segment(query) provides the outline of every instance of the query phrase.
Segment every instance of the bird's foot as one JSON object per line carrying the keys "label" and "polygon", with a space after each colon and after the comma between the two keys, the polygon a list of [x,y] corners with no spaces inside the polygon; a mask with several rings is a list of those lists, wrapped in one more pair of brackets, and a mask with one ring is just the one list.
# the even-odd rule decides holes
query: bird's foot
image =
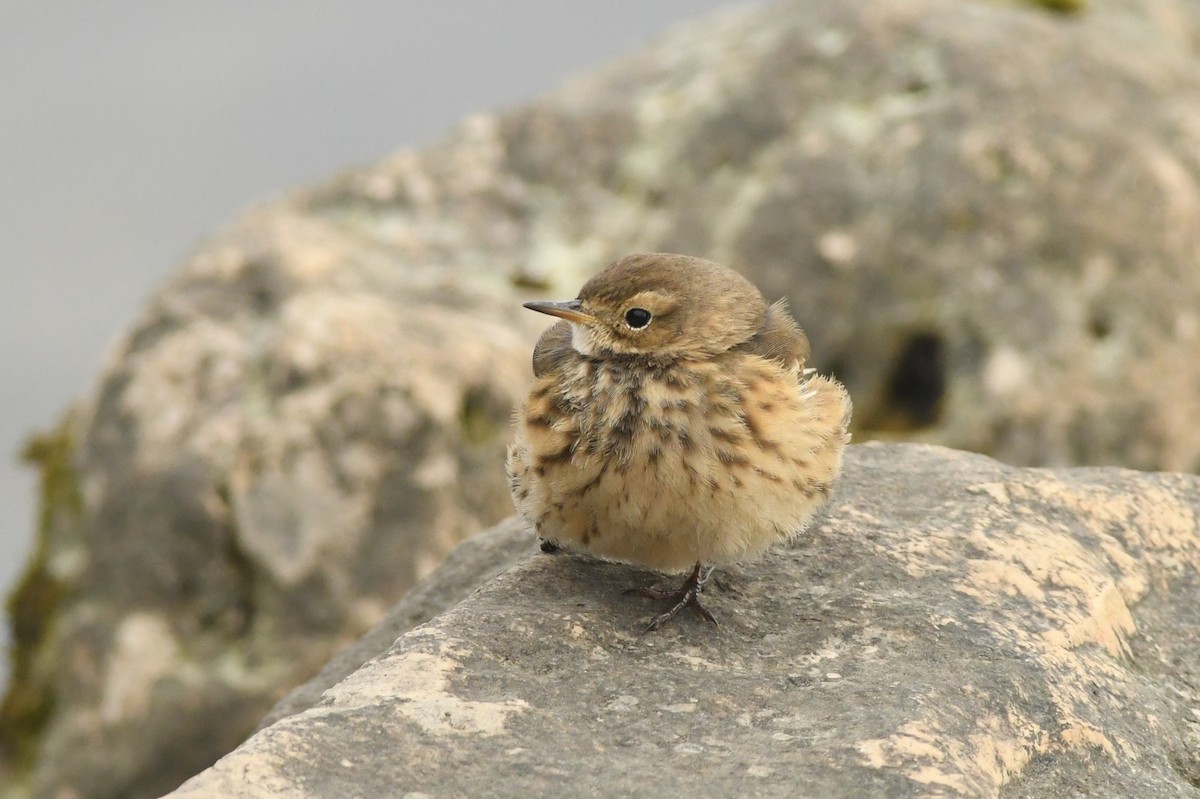
{"label": "bird's foot", "polygon": [[642,636],[656,629],[688,607],[715,626],[719,626],[714,616],[700,601],[701,590],[713,571],[713,567],[704,567],[702,563],[698,563],[679,590],[675,591],[638,587],[628,589],[625,593],[639,595],[660,601],[667,600],[672,604],[666,611],[658,616],[643,630]]}

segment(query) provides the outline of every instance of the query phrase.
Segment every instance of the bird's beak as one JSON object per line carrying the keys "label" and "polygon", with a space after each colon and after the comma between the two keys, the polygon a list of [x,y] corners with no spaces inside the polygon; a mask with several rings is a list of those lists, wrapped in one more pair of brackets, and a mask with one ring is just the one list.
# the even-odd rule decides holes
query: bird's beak
{"label": "bird's beak", "polygon": [[525,308],[564,319],[572,323],[591,324],[596,321],[595,317],[582,311],[581,301],[577,299],[563,302],[545,301],[528,302],[523,304]]}

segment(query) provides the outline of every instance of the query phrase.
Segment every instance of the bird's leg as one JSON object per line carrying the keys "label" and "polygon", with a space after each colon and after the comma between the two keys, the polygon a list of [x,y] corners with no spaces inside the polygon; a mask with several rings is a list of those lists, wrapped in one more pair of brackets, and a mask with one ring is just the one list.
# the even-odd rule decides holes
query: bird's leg
{"label": "bird's leg", "polygon": [[716,627],[717,622],[714,616],[699,602],[702,588],[712,574],[714,566],[706,567],[698,561],[695,567],[680,589],[676,592],[647,588],[631,588],[625,593],[635,593],[657,600],[669,600],[672,604],[666,611],[654,619],[642,634],[651,632],[676,615],[686,607],[690,606],[693,610]]}

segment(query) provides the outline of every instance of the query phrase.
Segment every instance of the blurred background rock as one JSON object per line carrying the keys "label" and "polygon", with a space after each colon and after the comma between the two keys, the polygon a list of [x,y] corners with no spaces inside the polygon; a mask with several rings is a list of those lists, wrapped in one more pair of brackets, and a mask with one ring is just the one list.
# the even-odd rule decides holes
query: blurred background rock
{"label": "blurred background rock", "polygon": [[[7,594],[34,542],[36,472],[18,461],[30,433],[53,427],[71,400],[89,387],[104,351],[124,329],[149,294],[202,239],[245,207],[294,186],[442,134],[468,114],[529,99],[571,74],[638,47],[669,24],[729,4],[728,0],[667,0],[649,5],[626,2],[567,5],[541,0],[499,4],[478,0],[453,5],[369,1],[336,7],[312,0],[241,3],[219,0],[198,6],[121,1],[98,5],[16,1],[0,6],[0,182],[0,449],[0,584]],[[0,659],[0,684],[7,678],[7,661]]]}

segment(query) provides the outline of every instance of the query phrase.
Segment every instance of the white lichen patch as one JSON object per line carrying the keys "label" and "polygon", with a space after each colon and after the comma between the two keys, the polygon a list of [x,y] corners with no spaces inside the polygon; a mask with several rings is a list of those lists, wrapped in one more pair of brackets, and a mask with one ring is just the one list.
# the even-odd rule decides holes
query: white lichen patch
{"label": "white lichen patch", "polygon": [[146,612],[137,612],[129,615],[117,627],[114,644],[107,666],[99,710],[100,718],[105,724],[114,725],[126,718],[142,718],[148,711],[152,691],[159,680],[176,670],[180,656],[178,641],[165,618],[157,614]]}
{"label": "white lichen patch", "polygon": [[1010,347],[999,347],[986,361],[983,372],[983,384],[986,391],[994,397],[1005,398],[1016,397],[1032,380],[1032,367],[1027,358]]}
{"label": "white lichen patch", "polygon": [[228,458],[230,449],[242,433],[235,400],[245,388],[250,344],[238,331],[211,320],[201,320],[166,335],[151,349],[127,355],[128,383],[121,397],[122,410],[140,421],[136,443],[138,464],[149,471],[174,461],[181,447],[187,446],[201,455],[220,461]]}
{"label": "white lichen patch", "polygon": [[695,671],[724,671],[728,669],[727,665],[718,663],[692,654],[680,652],[668,652],[668,656],[678,660],[688,665]]}
{"label": "white lichen patch", "polygon": [[528,709],[528,704],[519,698],[496,701],[467,700],[453,694],[449,677],[462,669],[455,642],[442,640],[437,643],[437,652],[405,651],[389,655],[371,662],[325,693],[322,704],[302,715],[324,715],[334,712],[381,705],[394,705],[398,713],[430,735],[477,735],[490,736],[502,734],[510,716]]}

